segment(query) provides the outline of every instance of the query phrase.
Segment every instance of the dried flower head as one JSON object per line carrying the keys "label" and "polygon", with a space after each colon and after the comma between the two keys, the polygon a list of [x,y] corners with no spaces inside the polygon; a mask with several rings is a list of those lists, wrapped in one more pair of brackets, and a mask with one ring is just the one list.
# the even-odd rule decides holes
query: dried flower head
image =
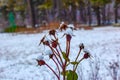
{"label": "dried flower head", "polygon": [[84,59],[86,59],[90,57],[90,54],[89,53],[85,53],[84,55]]}
{"label": "dried flower head", "polygon": [[54,54],[50,54],[49,57],[49,58],[53,58]]}
{"label": "dried flower head", "polygon": [[67,29],[69,27],[65,24],[61,24],[60,29],[62,31]]}
{"label": "dried flower head", "polygon": [[54,30],[51,30],[49,31],[49,35],[51,35],[55,36],[56,30],[52,29]]}
{"label": "dried flower head", "polygon": [[57,47],[58,43],[58,39],[54,40],[52,40],[52,47],[55,48]]}
{"label": "dried flower head", "polygon": [[44,41],[43,43],[44,45],[49,46],[50,45],[49,41]]}
{"label": "dried flower head", "polygon": [[89,58],[90,56],[90,54],[88,50],[84,50],[84,54],[85,53],[83,57],[85,59]]}
{"label": "dried flower head", "polygon": [[84,49],[84,44],[82,42],[79,46],[80,50],[83,49]]}
{"label": "dried flower head", "polygon": [[44,60],[37,60],[39,66],[40,65],[41,66],[46,64]]}

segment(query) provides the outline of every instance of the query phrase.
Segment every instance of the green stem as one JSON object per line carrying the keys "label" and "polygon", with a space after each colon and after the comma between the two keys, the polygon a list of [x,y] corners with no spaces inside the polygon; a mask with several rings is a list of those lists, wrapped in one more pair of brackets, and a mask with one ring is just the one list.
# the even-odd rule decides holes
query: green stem
{"label": "green stem", "polygon": [[79,64],[84,58],[81,58],[78,63],[75,67],[73,71],[77,71],[76,70]]}
{"label": "green stem", "polygon": [[[80,49],[76,58],[74,62],[76,62],[80,54],[82,49]],[[75,65],[74,64],[73,69],[75,69]]]}

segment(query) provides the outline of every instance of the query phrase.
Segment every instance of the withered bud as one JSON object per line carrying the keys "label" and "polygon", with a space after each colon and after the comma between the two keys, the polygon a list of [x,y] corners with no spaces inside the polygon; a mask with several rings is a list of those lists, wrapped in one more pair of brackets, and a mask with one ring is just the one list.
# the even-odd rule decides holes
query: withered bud
{"label": "withered bud", "polygon": [[49,58],[53,58],[54,54],[50,54],[49,57]]}
{"label": "withered bud", "polygon": [[65,24],[62,24],[60,27],[61,32],[62,31],[67,29],[69,27]]}
{"label": "withered bud", "polygon": [[56,30],[52,29],[54,30],[51,30],[49,31],[49,35],[51,35],[55,36]]}
{"label": "withered bud", "polygon": [[46,64],[44,60],[37,60],[39,66],[40,65],[41,66]]}
{"label": "withered bud", "polygon": [[89,58],[90,56],[90,54],[89,53],[85,53],[83,57],[85,59]]}
{"label": "withered bud", "polygon": [[49,41],[44,41],[43,44],[49,46],[49,44],[50,46]]}
{"label": "withered bud", "polygon": [[57,47],[58,43],[58,39],[54,40],[52,40],[52,47],[55,48]]}
{"label": "withered bud", "polygon": [[79,46],[80,50],[83,49],[84,49],[84,44],[82,42]]}

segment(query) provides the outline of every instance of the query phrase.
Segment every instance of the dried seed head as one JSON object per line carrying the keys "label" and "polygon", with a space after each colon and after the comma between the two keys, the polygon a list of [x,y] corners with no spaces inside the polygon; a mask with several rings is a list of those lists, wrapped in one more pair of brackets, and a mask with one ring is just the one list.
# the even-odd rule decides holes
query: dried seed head
{"label": "dried seed head", "polygon": [[50,54],[49,57],[49,58],[53,58],[54,54]]}
{"label": "dried seed head", "polygon": [[57,47],[58,43],[58,39],[54,40],[52,42],[52,47],[55,48]]}
{"label": "dried seed head", "polygon": [[83,59],[86,59],[90,57],[90,54],[89,53],[85,53],[83,57],[85,58]]}
{"label": "dried seed head", "polygon": [[61,24],[60,29],[62,31],[67,29],[69,27],[65,24]]}
{"label": "dried seed head", "polygon": [[41,66],[46,64],[44,60],[37,60],[39,66],[40,65]]}
{"label": "dried seed head", "polygon": [[84,44],[82,42],[79,46],[80,50],[83,49],[84,49]]}
{"label": "dried seed head", "polygon": [[90,57],[91,56],[88,50],[84,50],[84,54],[85,53],[83,57],[85,58],[83,59],[86,59]]}
{"label": "dried seed head", "polygon": [[44,45],[49,46],[49,44],[50,46],[49,41],[44,41],[43,43]]}
{"label": "dried seed head", "polygon": [[50,30],[49,33],[49,35],[51,35],[55,36],[56,31],[54,30]]}

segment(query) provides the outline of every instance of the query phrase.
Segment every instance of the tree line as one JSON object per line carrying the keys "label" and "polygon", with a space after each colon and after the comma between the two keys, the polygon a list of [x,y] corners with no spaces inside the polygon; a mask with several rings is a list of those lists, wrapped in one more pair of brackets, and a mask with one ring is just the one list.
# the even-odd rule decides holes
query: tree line
{"label": "tree line", "polygon": [[[118,23],[118,19],[120,18],[119,12],[120,4],[120,0],[0,0],[0,12],[2,16],[0,18],[5,19],[3,20],[8,21],[8,17],[7,15],[11,12],[13,12],[15,17],[17,17],[18,13],[20,17],[20,21],[25,21],[27,19],[29,21],[28,24],[34,27],[37,25],[35,24],[40,24],[44,21],[48,22],[59,22],[64,21],[70,23],[76,23],[87,24],[91,25],[94,21],[96,21],[96,22],[98,26],[103,25],[110,24],[111,16],[112,14],[114,17],[114,23]],[[113,5],[113,14],[107,9],[109,9],[109,5]],[[95,20],[94,19],[95,17]]]}

